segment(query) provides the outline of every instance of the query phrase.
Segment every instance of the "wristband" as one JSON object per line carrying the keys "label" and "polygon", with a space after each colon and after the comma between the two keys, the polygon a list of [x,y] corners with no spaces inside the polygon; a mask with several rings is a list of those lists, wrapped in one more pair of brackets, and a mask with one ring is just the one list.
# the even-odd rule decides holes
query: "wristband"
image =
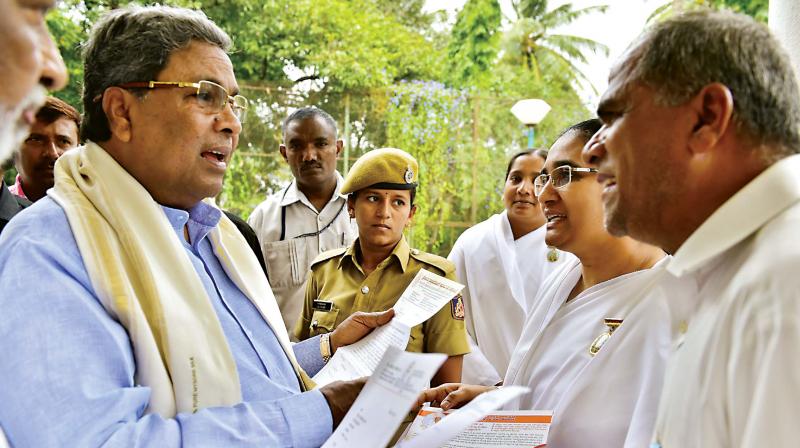
{"label": "wristband", "polygon": [[332,356],[331,351],[330,337],[330,333],[324,333],[320,338],[320,353],[322,357],[324,363],[327,363]]}

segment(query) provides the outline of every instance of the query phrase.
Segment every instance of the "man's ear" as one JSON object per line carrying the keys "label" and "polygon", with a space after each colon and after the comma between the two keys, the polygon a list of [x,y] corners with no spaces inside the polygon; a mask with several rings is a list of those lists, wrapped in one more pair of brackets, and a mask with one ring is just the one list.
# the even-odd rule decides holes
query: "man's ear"
{"label": "man's ear", "polygon": [[105,90],[102,99],[102,106],[107,118],[109,126],[112,136],[121,141],[128,142],[132,139],[132,126],[130,118],[130,106],[131,102],[136,100],[130,92],[118,87],[110,87]]}
{"label": "man's ear", "polygon": [[343,148],[343,140],[340,139],[336,141],[336,155],[339,156]]}
{"label": "man's ear", "polygon": [[283,159],[288,163],[288,159],[286,153],[287,150],[285,145],[284,144],[280,144],[279,147],[280,154],[281,154]]}
{"label": "man's ear", "polygon": [[730,88],[720,83],[712,83],[702,88],[694,98],[690,100],[692,109],[695,113],[696,121],[688,142],[689,149],[696,154],[706,152],[714,148],[723,137],[730,127],[734,106],[734,102]]}

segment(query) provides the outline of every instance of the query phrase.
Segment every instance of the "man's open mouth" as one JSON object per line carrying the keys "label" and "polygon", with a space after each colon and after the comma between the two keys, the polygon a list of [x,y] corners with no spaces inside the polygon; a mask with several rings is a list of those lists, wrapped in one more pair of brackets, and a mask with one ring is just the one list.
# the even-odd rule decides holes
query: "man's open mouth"
{"label": "man's open mouth", "polygon": [[225,154],[222,152],[214,150],[210,150],[212,151],[206,151],[201,154],[202,157],[211,160],[215,160],[219,162],[224,162],[225,158]]}

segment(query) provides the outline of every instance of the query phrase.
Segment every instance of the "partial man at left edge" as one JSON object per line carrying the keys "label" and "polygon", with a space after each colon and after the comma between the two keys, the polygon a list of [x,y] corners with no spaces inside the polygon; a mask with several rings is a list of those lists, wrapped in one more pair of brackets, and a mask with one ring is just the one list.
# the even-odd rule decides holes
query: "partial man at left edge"
{"label": "partial man at left edge", "polygon": [[[0,71],[3,75],[4,82],[0,84],[0,165],[10,158],[13,152],[28,134],[36,111],[44,103],[47,93],[47,89],[58,90],[65,86],[67,79],[66,68],[47,28],[44,18],[45,13],[55,5],[54,1],[44,1],[32,6],[27,2],[12,0],[0,0]],[[31,203],[12,195],[0,180],[0,233],[11,218]],[[0,178],[3,171],[0,167]]]}

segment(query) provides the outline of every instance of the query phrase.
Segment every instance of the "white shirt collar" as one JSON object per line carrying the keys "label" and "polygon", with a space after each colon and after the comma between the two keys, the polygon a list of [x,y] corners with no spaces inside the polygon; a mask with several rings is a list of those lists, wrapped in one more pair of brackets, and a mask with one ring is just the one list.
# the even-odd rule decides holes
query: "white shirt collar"
{"label": "white shirt collar", "polygon": [[[314,208],[303,192],[298,189],[296,180],[294,178],[283,194],[280,204],[282,206],[287,206],[299,201],[314,209]],[[329,202],[328,203],[334,202],[340,198],[346,199],[346,196],[340,193],[343,182],[343,178],[339,172],[335,170],[336,184],[334,192]]]}
{"label": "white shirt collar", "polygon": [[679,276],[702,267],[707,261],[729,249],[755,232],[781,212],[800,199],[800,155],[793,155],[775,163],[736,193],[714,212],[680,247],[667,267],[668,271],[674,275]]}

